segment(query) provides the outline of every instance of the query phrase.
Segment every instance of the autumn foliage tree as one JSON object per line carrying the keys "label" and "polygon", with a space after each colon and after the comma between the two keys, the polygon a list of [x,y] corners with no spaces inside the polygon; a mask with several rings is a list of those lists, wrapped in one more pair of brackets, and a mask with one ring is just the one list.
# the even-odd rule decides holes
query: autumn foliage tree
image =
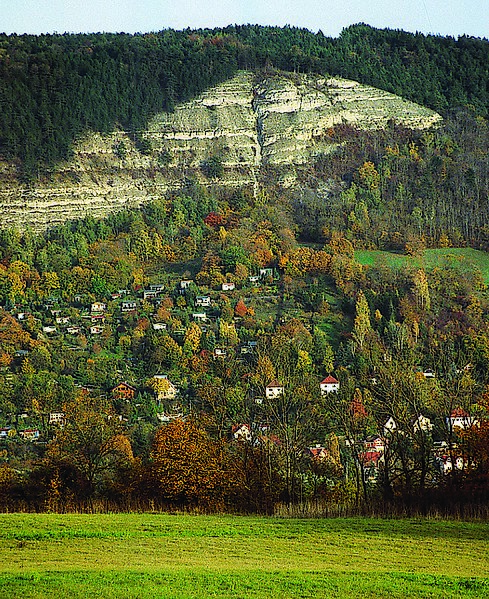
{"label": "autumn foliage tree", "polygon": [[216,228],[222,225],[224,221],[224,219],[222,215],[218,213],[214,212],[210,212],[204,219],[204,223],[208,226],[214,228]]}
{"label": "autumn foliage tree", "polygon": [[462,444],[462,448],[468,462],[468,468],[467,479],[465,483],[469,488],[471,495],[475,498],[487,501],[489,494],[489,391],[485,391],[480,401],[480,405],[482,412],[482,417],[476,424],[463,431],[461,435]]}
{"label": "autumn foliage tree", "polygon": [[113,477],[119,468],[130,463],[133,458],[130,442],[124,433],[120,422],[110,405],[101,398],[94,398],[85,393],[82,393],[65,406],[65,424],[57,433],[47,452],[47,460],[52,464],[68,464],[76,469],[86,484],[87,493],[91,498],[103,485],[104,479]]}
{"label": "autumn foliage tree", "polygon": [[243,317],[247,314],[248,310],[243,300],[243,299],[240,298],[237,303],[234,309],[234,312],[237,317]]}
{"label": "autumn foliage tree", "polygon": [[153,483],[158,499],[166,503],[177,506],[194,506],[214,510],[223,508],[226,500],[236,483],[235,475],[221,443],[211,440],[203,428],[191,421],[174,420],[157,431],[154,439],[149,470],[149,477]]}

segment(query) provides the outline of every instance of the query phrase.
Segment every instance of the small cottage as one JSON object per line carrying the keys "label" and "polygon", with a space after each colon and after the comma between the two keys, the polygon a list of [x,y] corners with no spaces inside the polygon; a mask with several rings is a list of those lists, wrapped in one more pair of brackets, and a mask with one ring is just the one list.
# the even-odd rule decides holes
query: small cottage
{"label": "small cottage", "polygon": [[206,307],[210,307],[211,305],[211,300],[210,296],[197,296],[195,300],[195,306]]}
{"label": "small cottage", "polygon": [[270,384],[266,386],[265,393],[266,398],[268,399],[272,399],[278,397],[284,393],[284,386],[276,380],[275,380],[270,383]]}
{"label": "small cottage", "polygon": [[121,312],[125,313],[132,312],[137,310],[137,302],[135,301],[123,301],[121,305]]}
{"label": "small cottage", "polygon": [[340,384],[338,380],[331,376],[328,376],[320,382],[320,391],[321,395],[325,395],[332,392],[339,392]]}
{"label": "small cottage", "polygon": [[129,400],[134,399],[136,392],[136,388],[128,383],[126,382],[121,382],[112,389],[111,392],[113,397],[119,399],[124,399]]}

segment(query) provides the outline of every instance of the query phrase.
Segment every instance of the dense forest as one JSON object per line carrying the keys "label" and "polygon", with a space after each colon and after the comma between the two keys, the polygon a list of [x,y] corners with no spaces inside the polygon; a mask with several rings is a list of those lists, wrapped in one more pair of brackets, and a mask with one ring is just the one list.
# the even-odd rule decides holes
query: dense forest
{"label": "dense forest", "polygon": [[[156,508],[274,512],[278,505],[314,505],[317,513],[367,512],[410,513],[422,511],[486,515],[489,492],[489,269],[473,260],[474,252],[489,249],[488,43],[483,40],[428,37],[358,25],[345,30],[336,41],[295,28],[231,27],[222,30],[123,35],[2,36],[0,43],[2,77],[0,127],[3,158],[18,160],[27,170],[69,154],[71,141],[86,128],[108,131],[117,124],[137,130],[151,114],[230,76],[238,68],[262,67],[339,74],[388,89],[442,111],[445,122],[432,131],[413,131],[392,123],[382,131],[361,131],[341,124],[327,132],[335,149],[297,168],[300,185],[285,190],[272,169],[265,166],[255,189],[227,189],[187,174],[182,186],[137,209],[65,223],[42,234],[6,229],[0,231],[0,508],[9,510],[150,509]],[[359,257],[372,249],[383,258],[369,265]]]}
{"label": "dense forest", "polygon": [[87,129],[106,132],[118,125],[129,131],[139,131],[153,113],[173,109],[174,105],[231,76],[240,68],[255,69],[269,66],[288,71],[315,72],[346,77],[384,89],[432,108],[444,114],[450,109],[470,106],[477,115],[487,116],[489,104],[489,45],[487,41],[463,36],[457,39],[387,30],[378,30],[365,25],[356,25],[345,29],[337,39],[292,27],[280,28],[247,25],[208,30],[165,31],[138,35],[118,34],[0,35],[0,155],[7,159],[20,159],[27,174],[39,164],[50,164],[68,156],[73,140]]}

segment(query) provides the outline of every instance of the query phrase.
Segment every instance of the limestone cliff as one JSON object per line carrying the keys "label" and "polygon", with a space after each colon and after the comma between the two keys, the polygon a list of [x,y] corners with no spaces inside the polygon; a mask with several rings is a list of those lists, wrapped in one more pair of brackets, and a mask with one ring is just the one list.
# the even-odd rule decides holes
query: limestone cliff
{"label": "limestone cliff", "polygon": [[[67,220],[87,215],[102,216],[124,207],[137,206],[180,186],[187,176],[196,176],[202,183],[235,186],[256,184],[262,167],[287,166],[282,184],[294,185],[295,167],[308,161],[312,156],[332,150],[331,140],[325,133],[335,125],[346,122],[365,129],[383,127],[390,118],[412,128],[426,128],[436,124],[441,118],[438,114],[386,92],[351,81],[302,75],[273,75],[261,77],[243,71],[230,80],[177,107],[173,113],[161,113],[151,120],[146,130],[137,132],[117,131],[110,135],[88,134],[76,143],[72,160],[57,167],[26,187],[16,176],[14,165],[0,162],[0,225],[30,226],[39,230]],[[203,165],[213,156],[218,156],[224,172],[218,181],[206,177]]]}

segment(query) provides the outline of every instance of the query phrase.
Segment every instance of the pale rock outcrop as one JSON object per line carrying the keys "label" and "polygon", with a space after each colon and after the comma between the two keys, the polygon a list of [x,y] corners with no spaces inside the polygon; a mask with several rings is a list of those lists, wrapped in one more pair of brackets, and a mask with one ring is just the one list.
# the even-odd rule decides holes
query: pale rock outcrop
{"label": "pale rock outcrop", "polygon": [[[437,124],[442,117],[432,111],[391,94],[353,81],[309,75],[275,74],[259,77],[249,72],[241,71],[233,78],[176,107],[173,113],[161,113],[152,118],[144,132],[117,131],[110,135],[88,133],[75,144],[73,160],[57,166],[28,186],[21,183],[12,164],[0,162],[0,226],[30,227],[41,230],[66,220],[90,215],[98,217],[123,208],[138,206],[181,186],[187,176],[195,176],[204,184],[216,184],[235,187],[257,185],[261,167],[289,167],[281,180],[281,184],[294,185],[295,169],[321,152],[327,153],[334,148],[328,132],[335,124],[348,123],[364,129],[382,128],[391,119],[412,128],[427,128]],[[217,181],[207,179],[200,168],[208,158],[216,153],[220,156],[224,170],[224,176]],[[137,140],[148,140],[151,149],[143,153],[137,150]],[[122,142],[126,150],[125,156],[119,158],[113,148]]]}

